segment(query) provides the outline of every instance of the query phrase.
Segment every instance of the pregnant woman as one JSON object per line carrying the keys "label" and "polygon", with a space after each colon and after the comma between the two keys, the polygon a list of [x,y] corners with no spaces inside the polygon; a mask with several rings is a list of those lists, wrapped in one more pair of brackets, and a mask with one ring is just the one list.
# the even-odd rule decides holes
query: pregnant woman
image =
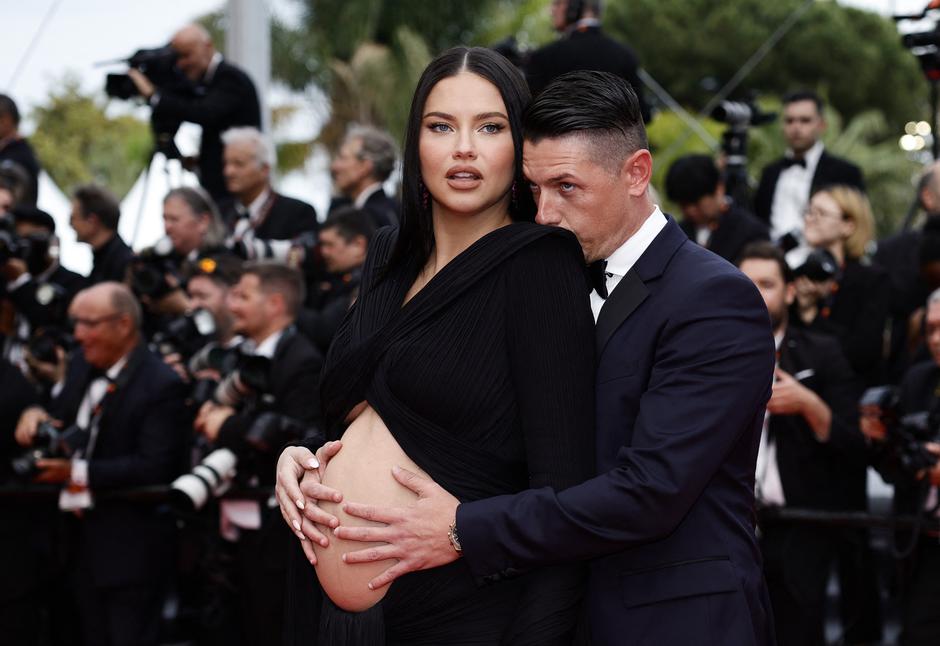
{"label": "pregnant woman", "polygon": [[[383,229],[374,239],[364,270],[359,298],[337,334],[327,358],[321,386],[325,417],[332,421],[343,448],[316,477],[350,501],[389,505],[408,505],[416,496],[391,476],[395,465],[430,476],[463,501],[548,485],[559,489],[582,481],[593,472],[593,327],[582,253],[574,237],[563,230],[533,224],[535,207],[522,170],[522,112],[530,96],[519,72],[500,55],[482,48],[455,48],[434,59],[420,78],[409,116],[403,158],[403,206],[401,230]],[[316,575],[326,595],[319,624],[319,644],[569,644],[581,601],[583,573],[578,566],[549,567],[489,586],[479,586],[461,560],[439,569],[406,575],[388,587],[371,591],[367,583],[390,563],[344,564],[342,554],[358,548],[334,538],[322,524],[315,555]],[[345,514],[341,504],[320,504],[345,525],[363,522]],[[298,518],[297,506],[280,488],[279,497],[286,520]],[[292,448],[281,458],[304,461],[313,457],[305,449]],[[569,188],[561,178],[557,191]]]}

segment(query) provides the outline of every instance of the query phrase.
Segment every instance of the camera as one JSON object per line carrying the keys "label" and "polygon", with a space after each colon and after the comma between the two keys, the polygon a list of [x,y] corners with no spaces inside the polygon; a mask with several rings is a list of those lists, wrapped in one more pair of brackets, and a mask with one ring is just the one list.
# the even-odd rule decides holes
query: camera
{"label": "camera", "polygon": [[726,160],[724,181],[726,192],[737,204],[745,205],[750,203],[747,167],[748,128],[771,122],[776,118],[776,113],[764,113],[756,104],[753,93],[746,101],[724,101],[714,108],[711,117],[717,121],[727,124],[727,128],[722,135],[721,148]]}
{"label": "camera", "polygon": [[[138,50],[130,57],[116,62],[125,62],[130,67],[137,69],[146,75],[153,84],[158,87],[179,83],[182,78],[175,65],[178,57],[177,53],[169,44],[162,47]],[[140,95],[136,86],[127,74],[117,74],[111,73],[106,76],[105,91],[109,97],[127,100]]]}
{"label": "camera", "polygon": [[35,330],[30,337],[27,346],[28,352],[36,361],[54,364],[58,362],[57,349],[61,348],[67,353],[74,345],[74,340],[70,334],[64,330],[56,327],[43,327]]}
{"label": "camera", "polygon": [[163,237],[152,247],[142,251],[130,262],[130,276],[132,289],[138,297],[147,296],[153,299],[158,299],[169,293],[173,288],[166,279],[167,274],[175,275],[177,272],[172,241],[167,237]]}
{"label": "camera", "polygon": [[828,251],[824,249],[818,249],[811,252],[806,259],[804,263],[794,270],[795,277],[804,276],[814,282],[821,282],[833,279],[837,279],[839,274],[839,266],[833,255]]}
{"label": "camera", "polygon": [[72,425],[61,431],[51,422],[47,421],[39,424],[32,446],[26,453],[12,460],[11,465],[14,474],[23,480],[32,479],[38,472],[36,462],[43,459],[58,458],[71,458],[78,450],[82,449],[87,445],[88,437],[88,431],[76,425]]}
{"label": "camera", "polygon": [[179,477],[171,483],[170,500],[176,509],[192,512],[203,508],[209,499],[223,495],[229,489],[236,474],[236,467],[238,460],[236,454],[227,448],[221,448],[210,453],[188,473]]}
{"label": "camera", "polygon": [[249,405],[256,406],[267,403],[265,398],[268,388],[271,361],[268,357],[253,355],[239,354],[236,369],[224,375],[214,392],[213,398],[221,405],[239,409]]}
{"label": "camera", "polygon": [[754,98],[743,101],[723,101],[712,111],[712,118],[733,128],[745,128],[773,122],[776,118],[776,113],[763,112],[756,104]]}
{"label": "camera", "polygon": [[863,394],[859,404],[861,408],[876,408],[879,412],[879,417],[886,429],[885,443],[894,453],[903,470],[915,478],[922,470],[932,468],[938,459],[923,446],[927,442],[935,441],[940,433],[940,414],[936,410],[905,413],[901,408],[899,391],[894,386],[880,386],[867,389]]}
{"label": "camera", "polygon": [[216,332],[216,327],[214,318],[209,310],[198,308],[168,322],[163,329],[155,333],[150,344],[151,349],[164,356],[175,353],[187,358],[192,356],[211,341]]}
{"label": "camera", "polygon": [[52,241],[50,235],[43,233],[35,233],[25,236],[21,236],[16,233],[13,218],[3,216],[0,220],[0,264],[4,264],[11,259],[23,260],[31,274],[38,274],[45,270],[48,264],[48,257]]}

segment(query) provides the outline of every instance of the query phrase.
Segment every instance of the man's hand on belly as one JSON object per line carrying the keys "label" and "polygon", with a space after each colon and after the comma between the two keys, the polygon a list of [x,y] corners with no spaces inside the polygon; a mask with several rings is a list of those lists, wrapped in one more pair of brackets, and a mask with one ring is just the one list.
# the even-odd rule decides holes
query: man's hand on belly
{"label": "man's hand on belly", "polygon": [[310,563],[316,565],[316,554],[310,541],[314,541],[325,547],[329,545],[329,539],[317,529],[316,523],[335,528],[339,523],[338,519],[319,508],[316,501],[323,500],[339,503],[342,499],[341,493],[320,483],[327,462],[343,447],[340,441],[325,443],[317,452],[316,456],[304,447],[289,447],[282,452],[277,465],[277,482],[275,490],[282,516],[288,525],[301,541],[301,545]]}
{"label": "man's hand on belly", "polygon": [[388,544],[343,554],[343,561],[347,563],[363,563],[394,559],[399,561],[370,582],[368,587],[374,590],[389,584],[400,576],[409,572],[439,567],[454,561],[461,556],[449,539],[449,531],[455,520],[458,500],[434,481],[396,466],[391,473],[397,481],[418,495],[418,499],[408,507],[387,508],[348,502],[343,505],[343,510],[351,516],[386,524],[380,527],[340,526],[333,531],[338,538],[363,542],[383,542]]}

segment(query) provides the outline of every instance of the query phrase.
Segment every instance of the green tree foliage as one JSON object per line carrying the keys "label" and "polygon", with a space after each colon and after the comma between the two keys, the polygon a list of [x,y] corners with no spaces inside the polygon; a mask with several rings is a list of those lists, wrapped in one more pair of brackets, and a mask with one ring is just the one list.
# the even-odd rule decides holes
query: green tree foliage
{"label": "green tree foliage", "polygon": [[31,115],[36,127],[31,140],[42,165],[56,183],[66,191],[77,184],[93,181],[103,184],[120,197],[128,192],[147,163],[152,146],[150,130],[147,124],[131,116],[108,117],[104,104],[96,95],[82,92],[78,79],[68,75],[55,85],[45,103],[34,108]]}
{"label": "green tree foliage", "polygon": [[[879,15],[829,2],[816,2],[746,79],[741,88],[780,95],[798,88],[812,87],[826,96],[838,112],[850,119],[872,108],[883,113],[889,125],[899,129],[904,122],[926,113],[926,85],[915,58],[903,48],[893,22]],[[698,109],[704,106],[715,90],[731,79],[741,66],[797,8],[804,4],[804,0],[738,0],[718,3],[711,0],[610,0],[605,25],[608,31],[629,41],[639,53],[645,67],[680,103]]]}

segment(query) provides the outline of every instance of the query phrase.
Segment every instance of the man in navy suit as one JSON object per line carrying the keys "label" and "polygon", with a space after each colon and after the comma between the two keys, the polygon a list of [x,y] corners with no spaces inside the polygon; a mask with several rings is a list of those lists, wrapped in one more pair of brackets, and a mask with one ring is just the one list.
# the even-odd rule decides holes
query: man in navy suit
{"label": "man in navy suit", "polygon": [[[394,558],[400,561],[370,583],[378,587],[409,571],[439,566],[462,557],[480,582],[495,582],[538,566],[581,560],[592,562],[586,607],[594,644],[769,644],[774,642],[770,606],[763,580],[754,519],[754,471],[760,433],[774,368],[774,347],[768,314],[756,287],[726,261],[694,244],[649,198],[652,162],[636,96],[624,81],[608,73],[590,71],[565,74],[538,95],[525,114],[524,167],[538,205],[537,221],[574,231],[598,279],[591,300],[597,322],[597,477],[562,492],[544,488],[462,504],[432,481],[396,468],[394,477],[420,495],[413,507],[385,509],[346,502],[346,512],[386,524],[372,527],[337,527],[338,538],[388,543],[345,555],[348,563]],[[297,467],[312,458],[295,447],[282,457],[280,484],[293,501],[302,495],[296,485]],[[305,503],[304,516],[333,527],[332,518]],[[298,506],[281,505],[288,518]]]}
{"label": "man in navy suit", "polygon": [[104,282],[77,293],[69,309],[79,346],[70,363],[61,391],[48,410],[33,406],[22,413],[14,436],[24,447],[33,444],[39,422],[52,419],[88,430],[88,441],[83,451],[71,459],[58,458],[40,460],[37,481],[68,484],[60,493],[59,508],[74,512],[74,558],[70,559],[72,596],[78,607],[84,643],[145,646],[157,644],[167,576],[173,570],[175,520],[153,503],[108,498],[107,491],[170,483],[184,468],[188,439],[184,402],[186,390],[174,371],[148,350],[140,335],[141,308],[125,284]]}

